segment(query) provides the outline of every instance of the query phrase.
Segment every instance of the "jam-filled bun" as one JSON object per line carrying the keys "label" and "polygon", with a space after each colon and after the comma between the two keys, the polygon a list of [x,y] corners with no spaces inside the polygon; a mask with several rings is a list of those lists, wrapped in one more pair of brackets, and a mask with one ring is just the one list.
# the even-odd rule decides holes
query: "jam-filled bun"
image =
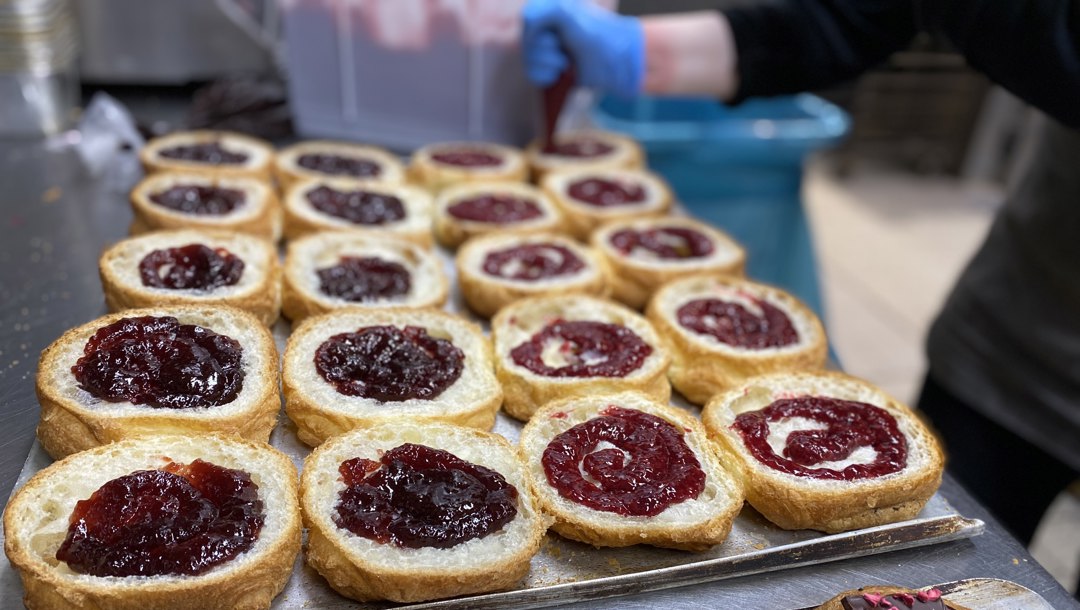
{"label": "jam-filled bun", "polygon": [[910,589],[896,586],[874,585],[854,590],[846,591],[836,596],[815,610],[870,610],[874,608],[880,608],[892,610],[968,610],[968,608],[946,600],[938,589]]}
{"label": "jam-filled bun", "polygon": [[613,298],[635,309],[642,309],[658,287],[674,279],[700,273],[717,273],[742,277],[746,259],[745,250],[726,234],[706,224],[684,217],[667,216],[618,220],[605,224],[592,233],[591,243],[607,262],[613,271]]}
{"label": "jam-filled bun", "polygon": [[729,535],[733,521],[743,506],[741,486],[724,467],[699,422],[689,414],[634,391],[564,399],[549,404],[534,414],[522,431],[520,444],[532,485],[543,511],[555,517],[554,530],[563,536],[599,547],[619,547],[642,544],[687,550],[701,551],[721,542]]}
{"label": "jam-filled bun", "polygon": [[497,144],[478,142],[448,142],[427,145],[416,150],[412,156],[408,170],[410,180],[436,193],[451,185],[475,182],[525,182],[528,178],[528,168],[523,154],[519,149]]}
{"label": "jam-filled bun", "polygon": [[402,183],[405,178],[404,166],[397,156],[381,148],[344,142],[316,140],[302,142],[280,149],[275,156],[273,166],[274,175],[283,190],[301,180],[316,179],[340,179],[355,182],[365,182]]}
{"label": "jam-filled bun", "polygon": [[627,136],[599,130],[578,130],[559,133],[555,135],[553,146],[548,146],[541,140],[533,141],[525,151],[533,177],[539,180],[551,172],[581,169],[597,170],[601,169],[624,168],[634,169],[643,167],[645,159],[641,146],[635,141]]}
{"label": "jam-filled bun", "polygon": [[285,238],[291,240],[316,232],[328,230],[345,230],[376,237],[391,235],[428,248],[432,243],[432,198],[428,192],[417,187],[402,184],[364,183],[338,179],[302,179],[294,183],[285,193]]}
{"label": "jam-filled bun", "polygon": [[661,177],[645,170],[614,168],[610,169],[578,169],[553,172],[545,176],[540,183],[543,190],[554,202],[566,218],[566,223],[569,233],[578,239],[586,240],[594,229],[605,223],[620,220],[661,216],[667,213],[673,202],[671,191]]}
{"label": "jam-filled bun", "polygon": [[812,529],[832,533],[881,525],[914,518],[940,486],[944,458],[936,439],[911,410],[868,382],[838,372],[770,374],[749,379],[744,384],[710,400],[701,416],[709,435],[718,442],[744,486],[748,502],[766,518],[784,529]]}
{"label": "jam-filled bun", "polygon": [[[47,610],[210,610],[222,608],[267,609],[289,580],[302,541],[296,468],[288,457],[268,445],[224,435],[154,435],[152,436],[121,441],[73,455],[39,471],[13,496],[4,514],[5,552],[23,580],[26,607]],[[215,510],[212,523],[195,523],[202,505],[233,506],[229,511]],[[206,474],[241,482],[241,495],[232,495],[231,485],[214,488]],[[151,536],[175,542],[169,545],[138,543]],[[140,493],[149,501],[134,502],[129,495]],[[261,515],[261,525],[253,537],[250,531]],[[204,476],[201,480],[189,477],[196,470]]]}
{"label": "jam-filled bun", "polygon": [[669,400],[671,389],[665,373],[671,359],[652,326],[644,317],[614,302],[583,295],[529,297],[502,308],[492,321],[497,375],[504,388],[504,410],[513,417],[526,422],[538,408],[556,399],[632,390],[637,390],[661,402]]}
{"label": "jam-filled bun", "polygon": [[408,420],[446,422],[488,430],[493,426],[496,413],[502,401],[502,391],[495,377],[490,345],[477,325],[438,310],[403,308],[374,308],[344,310],[306,319],[289,337],[284,359],[283,380],[286,412],[296,425],[299,438],[310,445],[317,445],[332,435],[381,423]]}
{"label": "jam-filled bun", "polygon": [[448,281],[443,270],[443,263],[434,253],[411,242],[387,236],[377,238],[350,232],[334,231],[314,233],[290,242],[285,259],[282,314],[294,322],[309,316],[349,307],[441,307],[448,297]]}
{"label": "jam-filled bun", "polygon": [[228,131],[199,130],[173,133],[150,140],[139,153],[139,158],[146,173],[169,171],[185,171],[222,176],[247,176],[269,182],[271,178],[271,165],[274,155],[274,149],[269,143],[260,139]]}
{"label": "jam-filled bun", "polygon": [[99,261],[99,269],[106,303],[111,311],[145,307],[181,304],[200,305],[227,305],[248,311],[269,326],[278,318],[281,302],[281,272],[276,248],[269,242],[246,234],[190,230],[156,232],[119,241],[104,252]]}
{"label": "jam-filled bun", "polygon": [[[404,421],[360,429],[332,438],[318,448],[305,460],[301,484],[301,505],[308,530],[307,561],[338,593],[360,601],[383,599],[399,602],[414,602],[507,589],[517,584],[528,572],[531,557],[538,551],[551,520],[541,513],[530,490],[522,464],[515,449],[502,437],[475,429],[429,422]],[[397,513],[391,527],[376,525],[365,529],[355,515],[372,511]],[[409,493],[386,493],[409,484]],[[409,476],[420,469],[429,476]],[[424,511],[413,511],[421,501]]]}
{"label": "jam-filled bun", "polygon": [[187,228],[241,232],[276,241],[282,236],[282,214],[275,191],[266,182],[246,176],[226,176],[188,171],[180,172],[169,171],[149,175],[136,185],[129,195],[134,217],[129,233],[136,235],[151,231]]}
{"label": "jam-filled bun", "polygon": [[41,413],[36,436],[54,459],[127,438],[156,434],[224,432],[265,442],[276,423],[280,404],[278,369],[279,357],[270,332],[255,315],[227,306],[174,305],[130,310],[110,314],[70,330],[45,349],[39,361],[36,388]]}
{"label": "jam-filled bun", "polygon": [[774,287],[724,275],[689,276],[666,284],[654,295],[646,313],[672,354],[672,364],[668,372],[673,386],[694,404],[703,404],[716,394],[736,386],[752,376],[774,372],[823,369],[827,356],[827,341],[821,322],[811,310],[792,295]]}
{"label": "jam-filled bun", "polygon": [[473,236],[489,234],[526,234],[542,232],[560,232],[564,226],[563,215],[544,193],[531,185],[507,182],[476,182],[456,185],[442,190],[435,201],[434,222],[433,228],[437,240],[446,247],[455,248]]}
{"label": "jam-filled bun", "polygon": [[473,311],[484,317],[491,317],[506,304],[532,296],[548,296],[566,294],[581,294],[604,297],[609,293],[610,274],[607,266],[594,250],[566,237],[553,234],[516,235],[512,234],[495,234],[469,240],[459,251],[456,258],[457,275],[465,300]]}

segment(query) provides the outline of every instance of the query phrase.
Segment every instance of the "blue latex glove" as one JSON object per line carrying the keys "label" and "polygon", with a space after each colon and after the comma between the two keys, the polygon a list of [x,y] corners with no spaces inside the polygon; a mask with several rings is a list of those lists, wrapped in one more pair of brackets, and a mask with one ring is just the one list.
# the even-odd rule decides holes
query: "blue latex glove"
{"label": "blue latex glove", "polygon": [[551,85],[572,61],[576,68],[578,85],[616,94],[623,97],[632,97],[640,93],[644,76],[644,35],[640,21],[636,18],[619,15],[583,0],[529,0],[523,9],[523,27],[522,42],[528,78],[541,87]]}

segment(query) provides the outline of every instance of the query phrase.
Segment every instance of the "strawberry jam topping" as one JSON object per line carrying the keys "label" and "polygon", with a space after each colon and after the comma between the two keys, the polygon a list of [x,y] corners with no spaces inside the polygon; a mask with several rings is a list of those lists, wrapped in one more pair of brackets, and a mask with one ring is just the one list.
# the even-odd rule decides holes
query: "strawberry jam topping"
{"label": "strawberry jam topping", "polygon": [[447,211],[449,215],[462,220],[495,224],[506,224],[526,221],[541,217],[544,213],[534,200],[507,195],[497,194],[491,194],[462,200],[448,207]]}
{"label": "strawberry jam topping", "polygon": [[490,275],[507,279],[531,281],[574,274],[585,268],[585,264],[574,252],[562,245],[546,243],[517,246],[491,252],[484,258],[483,270]]}
{"label": "strawberry jam topping", "polygon": [[482,149],[467,148],[463,147],[436,151],[431,154],[431,158],[438,163],[463,167],[495,167],[502,164],[502,157]]}
{"label": "strawberry jam topping", "polygon": [[633,229],[623,229],[612,234],[609,239],[610,244],[623,255],[653,257],[667,260],[676,259],[695,259],[709,256],[714,250],[714,245],[707,236],[693,229],[682,227],[663,227],[641,231]]}
{"label": "strawberry jam topping", "polygon": [[181,145],[163,149],[158,152],[159,156],[170,159],[214,165],[233,165],[244,164],[250,157],[245,153],[231,151],[223,147],[219,141],[187,145]]}
{"label": "strawberry jam topping", "polygon": [[642,185],[626,181],[616,181],[600,178],[588,178],[572,182],[568,187],[567,191],[570,197],[576,200],[592,206],[604,208],[639,204],[646,200],[646,191]]}
{"label": "strawberry jam topping", "polygon": [[[742,437],[747,450],[762,464],[788,474],[826,480],[856,480],[883,476],[902,470],[907,464],[907,445],[894,417],[884,409],[865,403],[828,397],[802,396],[777,400],[759,411],[746,412],[737,416],[732,426]],[[791,418],[806,418],[806,428],[793,431],[788,436],[781,456],[776,453],[768,441],[770,425]],[[873,460],[861,460],[838,469],[827,467],[822,464],[847,460],[858,450],[865,447],[873,450]]]}
{"label": "strawberry jam topping", "polygon": [[404,204],[400,198],[380,192],[361,190],[344,192],[325,186],[320,186],[307,192],[306,197],[313,208],[328,215],[343,219],[357,225],[380,225],[401,220],[406,216]]}
{"label": "strawberry jam topping", "polygon": [[597,510],[612,512],[626,516],[654,516],[675,504],[697,497],[705,487],[705,475],[698,460],[686,442],[681,429],[658,417],[639,411],[610,405],[599,416],[577,425],[558,435],[549,443],[542,456],[542,462],[548,481],[562,497]]}
{"label": "strawberry jam topping", "polygon": [[346,488],[340,492],[333,519],[337,525],[355,534],[381,543],[410,548],[432,547],[447,548],[497,532],[516,517],[518,492],[501,474],[485,467],[467,462],[446,451],[415,444],[403,444],[382,454],[378,461],[356,458],[344,461],[338,468]]}
{"label": "strawberry jam topping", "polygon": [[399,263],[374,257],[362,257],[342,256],[338,265],[316,270],[320,283],[320,290],[326,295],[352,302],[364,302],[381,299],[389,299],[407,294],[411,287],[411,278],[408,270]]}
{"label": "strawberry jam topping", "polygon": [[241,365],[243,350],[238,341],[199,326],[181,323],[172,316],[122,318],[98,330],[86,343],[83,355],[71,369],[80,387],[98,399],[110,402],[129,401],[134,404],[157,408],[177,409],[223,405],[235,399],[243,387],[244,371]]}
{"label": "strawberry jam topping", "polygon": [[236,189],[208,186],[184,185],[176,185],[166,190],[151,194],[148,199],[159,205],[179,212],[201,216],[220,216],[230,213],[244,204],[246,198],[244,192]]}
{"label": "strawberry jam topping", "polygon": [[369,159],[330,154],[303,154],[297,158],[296,163],[299,167],[322,174],[333,176],[346,176],[360,178],[379,177],[382,172],[382,166],[377,162]]}
{"label": "strawberry jam topping", "polygon": [[[632,330],[625,326],[592,321],[570,321],[558,320],[549,324],[527,341],[514,348],[510,354],[515,363],[539,375],[551,377],[623,377],[640,368],[653,349]],[[565,363],[553,367],[546,362],[545,354],[552,345]]]}
{"label": "strawberry jam topping", "polygon": [[925,591],[917,591],[913,593],[900,592],[885,594],[866,593],[847,596],[841,599],[841,607],[845,610],[860,610],[876,608],[894,610],[948,610],[941,596],[940,590],[930,589]]}
{"label": "strawberry jam topping", "polygon": [[340,394],[374,399],[383,402],[397,402],[412,399],[430,400],[436,398],[459,378],[464,368],[464,353],[449,340],[430,336],[425,328],[417,327],[372,326],[361,328],[355,332],[334,335],[320,345],[314,357],[316,369],[322,378],[334,386]]}
{"label": "strawberry jam topping", "polygon": [[787,313],[764,300],[747,297],[759,311],[750,311],[744,304],[712,298],[692,300],[681,306],[676,313],[680,325],[698,334],[710,336],[723,343],[736,347],[748,349],[762,349],[788,346],[798,342],[799,336]]}
{"label": "strawberry jam topping", "polygon": [[142,259],[139,265],[140,278],[143,285],[148,287],[210,291],[219,287],[236,285],[239,281],[245,268],[244,261],[224,248],[213,249],[201,244],[191,244],[181,247],[153,250]]}
{"label": "strawberry jam topping", "polygon": [[67,536],[56,553],[56,559],[65,562],[75,572],[96,576],[117,576],[199,575],[250,550],[256,541],[266,518],[256,485],[248,473],[197,460],[188,465],[171,463],[162,470],[137,471],[106,482],[87,499],[78,501],[70,518]]}
{"label": "strawberry jam topping", "polygon": [[608,155],[614,151],[614,147],[607,143],[596,139],[588,138],[577,138],[547,145],[543,150],[544,154],[564,157],[581,158],[594,158]]}

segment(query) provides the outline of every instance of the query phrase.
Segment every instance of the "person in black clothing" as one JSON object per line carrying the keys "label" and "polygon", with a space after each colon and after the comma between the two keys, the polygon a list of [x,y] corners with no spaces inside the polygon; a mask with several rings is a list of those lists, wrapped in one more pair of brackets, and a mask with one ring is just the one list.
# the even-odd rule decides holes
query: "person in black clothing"
{"label": "person in black clothing", "polygon": [[712,95],[732,104],[748,97],[794,93],[847,80],[907,46],[919,30],[944,35],[973,67],[1052,118],[1025,179],[998,212],[988,237],[962,274],[930,330],[927,345],[929,369],[918,404],[940,432],[950,457],[948,469],[1020,539],[1028,544],[1049,503],[1080,471],[1080,131],[1080,0],[772,0],[728,10],[639,18],[621,16],[576,0],[528,0],[523,13],[523,48],[529,77],[540,86],[550,84],[573,61],[579,84],[627,97],[643,93]]}

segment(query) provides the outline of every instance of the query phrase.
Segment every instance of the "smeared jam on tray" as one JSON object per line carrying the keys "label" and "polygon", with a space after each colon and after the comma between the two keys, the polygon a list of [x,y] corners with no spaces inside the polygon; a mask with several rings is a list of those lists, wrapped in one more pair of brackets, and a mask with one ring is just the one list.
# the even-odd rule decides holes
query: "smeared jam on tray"
{"label": "smeared jam on tray", "polygon": [[459,201],[448,207],[447,211],[449,215],[462,220],[495,224],[506,224],[526,221],[541,217],[544,213],[535,201],[525,198],[500,194],[492,194],[473,197]]}
{"label": "smeared jam on tray", "polygon": [[78,573],[96,576],[116,576],[199,575],[244,553],[254,545],[264,524],[265,515],[257,487],[247,472],[221,467],[198,459],[187,465],[171,463],[162,470],[137,471],[109,481],[96,490],[89,498],[76,503],[65,538],[55,557]]}
{"label": "smeared jam on tray", "polygon": [[[556,436],[544,450],[542,461],[547,479],[562,497],[597,510],[612,512],[626,516],[654,516],[675,504],[697,497],[705,487],[705,475],[697,458],[687,444],[681,429],[654,415],[612,405],[605,408],[599,416],[577,425]],[[610,447],[600,448],[600,443],[608,443]]]}
{"label": "smeared jam on tray", "polygon": [[444,164],[471,168],[494,167],[501,165],[503,161],[501,156],[479,148],[455,147],[435,151],[430,155],[434,161]]}
{"label": "smeared jam on tray", "polygon": [[640,204],[646,200],[646,190],[641,184],[625,181],[617,181],[600,178],[587,178],[571,182],[566,191],[571,198],[595,207],[613,207]]}
{"label": "smeared jam on tray", "polygon": [[121,319],[97,330],[86,343],[83,354],[71,369],[80,387],[98,399],[110,402],[129,401],[134,404],[157,408],[179,409],[222,405],[234,400],[241,390],[245,374],[241,364],[243,349],[238,341],[199,326],[180,323],[174,316],[146,316]]}
{"label": "smeared jam on tray", "polygon": [[340,394],[369,398],[384,402],[395,402],[413,399],[427,400],[437,398],[460,377],[464,367],[464,353],[449,340],[430,336],[424,327],[369,326],[359,329],[355,332],[336,334],[323,342],[316,351],[314,362],[320,376],[335,387]]}
{"label": "smeared jam on tray", "polygon": [[240,152],[231,151],[223,147],[220,141],[212,141],[203,143],[175,146],[159,150],[158,155],[165,158],[184,161],[214,165],[236,165],[245,163],[249,158],[248,154]]}
{"label": "smeared jam on tray", "polygon": [[598,139],[583,137],[576,137],[545,146],[543,154],[576,158],[595,158],[610,154],[615,150],[613,146]]}
{"label": "smeared jam on tray", "polygon": [[[512,349],[510,355],[515,363],[537,374],[550,377],[623,377],[640,368],[654,349],[629,328],[621,325],[590,321],[570,321],[558,320],[549,324],[527,341]],[[548,365],[543,355],[550,344],[555,344],[559,354],[567,363],[557,366]]]}
{"label": "smeared jam on tray", "polygon": [[[747,449],[761,463],[780,472],[817,479],[850,481],[878,477],[901,471],[907,464],[907,444],[894,417],[882,408],[865,403],[828,397],[802,396],[777,400],[761,410],[742,413],[735,418],[732,428],[739,432]],[[770,424],[792,417],[807,418],[823,427],[816,429],[794,430],[788,437],[782,455],[777,455],[768,443]],[[870,447],[877,453],[872,462],[851,464],[839,470],[823,467],[822,463],[846,460],[860,447]]]}
{"label": "smeared jam on tray", "polygon": [[756,307],[760,309],[760,313],[750,311],[744,304],[715,298],[694,299],[679,307],[676,314],[679,325],[698,334],[710,336],[723,343],[736,347],[748,349],[760,349],[789,346],[798,342],[800,337],[791,320],[784,311],[764,300],[748,297]]}
{"label": "smeared jam on tray", "polygon": [[841,599],[841,606],[846,610],[862,610],[875,608],[897,610],[948,610],[938,589],[930,589],[925,591],[917,591],[913,593],[902,592],[885,594],[866,593],[847,596]]}
{"label": "smeared jam on tray", "polygon": [[380,176],[382,172],[382,165],[375,160],[332,154],[326,154],[311,153],[300,155],[295,162],[299,167],[330,176],[346,176],[360,178],[371,178]]}
{"label": "smeared jam on tray", "polygon": [[244,192],[240,190],[212,186],[190,185],[178,184],[163,191],[151,194],[148,199],[159,205],[179,212],[203,216],[221,216],[232,212],[245,203],[246,197]]}
{"label": "smeared jam on tray", "polygon": [[703,258],[713,253],[714,245],[709,237],[693,229],[682,227],[662,227],[640,231],[633,229],[623,229],[612,234],[609,239],[610,244],[623,255],[645,255],[667,260],[690,259]]}
{"label": "smeared jam on tray", "polygon": [[402,200],[395,196],[374,191],[360,190],[343,192],[327,186],[321,186],[307,192],[306,197],[313,208],[323,213],[360,225],[381,225],[405,219],[406,212]]}
{"label": "smeared jam on tray", "polygon": [[244,261],[224,248],[211,248],[201,244],[189,244],[184,246],[150,251],[139,263],[140,278],[143,285],[150,287],[184,290],[199,290],[206,291],[225,286],[231,286],[238,283],[244,271]]}
{"label": "smeared jam on tray", "polygon": [[572,251],[563,245],[548,243],[538,243],[511,247],[488,253],[483,262],[483,270],[490,275],[507,279],[531,281],[574,274],[585,268],[585,263]]}
{"label": "smeared jam on tray", "polygon": [[411,277],[409,271],[401,264],[376,257],[364,257],[342,256],[338,264],[317,270],[321,292],[329,296],[352,302],[365,302],[380,299],[390,299],[407,294],[411,287]]}
{"label": "smeared jam on tray", "polygon": [[385,452],[377,461],[357,457],[344,461],[338,468],[346,488],[339,495],[333,518],[337,525],[355,534],[381,543],[410,548],[432,547],[447,548],[497,532],[516,517],[518,492],[501,474],[485,467],[467,462],[446,451],[421,445],[407,443]]}

